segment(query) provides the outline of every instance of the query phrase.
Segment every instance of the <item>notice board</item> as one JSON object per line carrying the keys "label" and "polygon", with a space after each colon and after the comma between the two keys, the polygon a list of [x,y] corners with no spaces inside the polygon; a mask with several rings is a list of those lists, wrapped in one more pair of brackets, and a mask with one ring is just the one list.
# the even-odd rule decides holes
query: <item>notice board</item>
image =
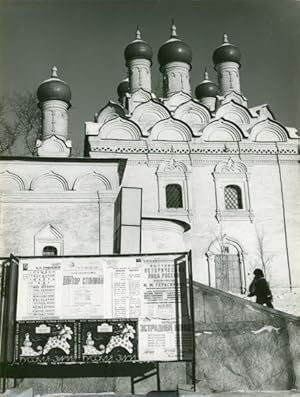
{"label": "notice board", "polygon": [[189,297],[189,266],[187,254],[158,254],[156,255],[75,257],[43,257],[19,258],[16,316],[15,363],[51,364],[84,362],[88,363],[138,361],[144,362],[155,361],[188,361],[192,359],[192,330],[191,307]]}

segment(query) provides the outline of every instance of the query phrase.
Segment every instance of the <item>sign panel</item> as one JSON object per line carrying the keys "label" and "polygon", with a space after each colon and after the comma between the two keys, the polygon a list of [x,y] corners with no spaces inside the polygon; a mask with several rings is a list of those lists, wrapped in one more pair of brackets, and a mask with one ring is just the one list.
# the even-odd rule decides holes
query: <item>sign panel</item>
{"label": "sign panel", "polygon": [[113,362],[117,362],[138,361],[138,321],[133,319],[124,319],[114,320],[112,319],[100,321],[90,320],[80,322],[80,327],[81,343],[82,349],[79,349],[79,357],[80,361],[88,363]]}
{"label": "sign panel", "polygon": [[129,254],[141,252],[141,224],[142,202],[142,188],[122,187],[115,201],[115,211],[114,234],[114,253],[120,254],[118,253]]}
{"label": "sign panel", "polygon": [[16,336],[15,362],[23,364],[60,364],[81,362],[88,363],[137,361],[138,357],[137,320],[128,319],[118,320],[111,319],[102,321],[92,320],[70,320],[30,321],[22,321],[17,323]]}
{"label": "sign panel", "polygon": [[24,364],[47,364],[72,363],[76,361],[78,353],[77,352],[77,332],[74,321],[67,321],[54,320],[45,322],[31,321],[17,322],[16,335],[15,361]]}
{"label": "sign panel", "polygon": [[[18,325],[16,361],[25,363],[28,357],[36,357],[36,363],[53,362],[53,354],[44,346],[53,346],[58,361],[64,362],[159,361],[191,360],[192,354],[191,331],[191,320],[188,306],[187,281],[187,256],[169,255],[93,257],[53,257],[20,259],[19,264],[17,311],[17,321]],[[69,344],[69,349],[63,349]],[[60,346],[59,341],[64,341]]]}

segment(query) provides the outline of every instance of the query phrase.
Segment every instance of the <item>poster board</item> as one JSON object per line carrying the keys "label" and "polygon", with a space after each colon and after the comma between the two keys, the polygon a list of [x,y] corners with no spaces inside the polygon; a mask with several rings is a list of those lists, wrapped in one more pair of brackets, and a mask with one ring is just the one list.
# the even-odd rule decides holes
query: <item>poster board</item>
{"label": "poster board", "polygon": [[91,363],[137,361],[145,362],[162,361],[190,361],[192,357],[192,324],[188,289],[188,261],[187,254],[162,254],[157,255],[74,257],[45,257],[19,258],[18,292],[16,314],[15,363],[48,364],[87,362]]}

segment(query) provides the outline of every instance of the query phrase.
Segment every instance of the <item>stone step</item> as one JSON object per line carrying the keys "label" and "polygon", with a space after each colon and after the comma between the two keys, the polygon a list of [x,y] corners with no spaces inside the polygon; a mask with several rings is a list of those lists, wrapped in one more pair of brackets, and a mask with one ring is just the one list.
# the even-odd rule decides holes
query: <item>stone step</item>
{"label": "stone step", "polygon": [[35,394],[34,397],[180,397],[178,396],[182,395],[175,391],[163,391],[159,392],[153,391],[154,392],[142,393],[133,394],[123,393],[106,392],[100,393],[79,393],[73,394],[69,393],[47,394]]}
{"label": "stone step", "polygon": [[[192,393],[192,396],[207,397],[300,397],[300,391],[282,390],[278,391],[241,391],[227,392],[208,394],[204,394]],[[183,394],[179,393],[180,397],[190,397],[190,395],[188,394]]]}
{"label": "stone step", "polygon": [[48,394],[35,394],[34,397],[145,397],[148,395],[146,394],[129,394],[125,393],[125,394],[109,392],[104,392],[106,393],[88,393],[72,394],[68,393]]}
{"label": "stone step", "polygon": [[162,392],[155,391],[143,394],[135,394],[107,392],[101,393],[67,393],[45,394],[33,394],[32,388],[23,389],[14,389],[8,390],[1,396],[6,397],[300,397],[300,390],[291,390],[269,391],[238,391],[215,393],[205,393],[186,391],[160,391]]}
{"label": "stone step", "polygon": [[182,395],[175,391],[151,391],[153,392],[143,393],[135,393],[137,394],[123,393],[108,392],[98,393],[80,393],[76,394],[68,393],[46,394],[35,394],[34,397],[177,397]]}
{"label": "stone step", "polygon": [[208,394],[196,392],[157,392],[151,392],[144,394],[132,394],[108,393],[99,393],[95,394],[89,393],[73,394],[63,393],[57,394],[35,395],[35,397],[300,397],[300,390],[281,390],[279,391],[237,391]]}
{"label": "stone step", "polygon": [[[131,394],[125,393],[123,394],[111,392],[95,393],[66,393],[44,394],[34,394],[33,389],[31,388],[16,388],[12,389],[9,389],[3,394],[0,393],[0,397],[145,397],[149,396],[154,397],[159,396],[154,392],[146,394]],[[167,397],[172,397],[177,396],[176,392],[172,393],[163,393],[159,395]]]}

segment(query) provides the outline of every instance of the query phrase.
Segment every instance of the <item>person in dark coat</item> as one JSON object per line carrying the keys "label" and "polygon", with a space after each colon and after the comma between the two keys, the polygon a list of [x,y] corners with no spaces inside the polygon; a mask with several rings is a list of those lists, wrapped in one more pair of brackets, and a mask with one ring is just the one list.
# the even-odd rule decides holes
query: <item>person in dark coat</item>
{"label": "person in dark coat", "polygon": [[249,292],[248,297],[256,296],[256,303],[263,305],[266,304],[268,307],[273,308],[272,301],[273,297],[267,281],[266,280],[263,271],[260,269],[255,269],[253,273],[254,273],[254,278],[249,287]]}

